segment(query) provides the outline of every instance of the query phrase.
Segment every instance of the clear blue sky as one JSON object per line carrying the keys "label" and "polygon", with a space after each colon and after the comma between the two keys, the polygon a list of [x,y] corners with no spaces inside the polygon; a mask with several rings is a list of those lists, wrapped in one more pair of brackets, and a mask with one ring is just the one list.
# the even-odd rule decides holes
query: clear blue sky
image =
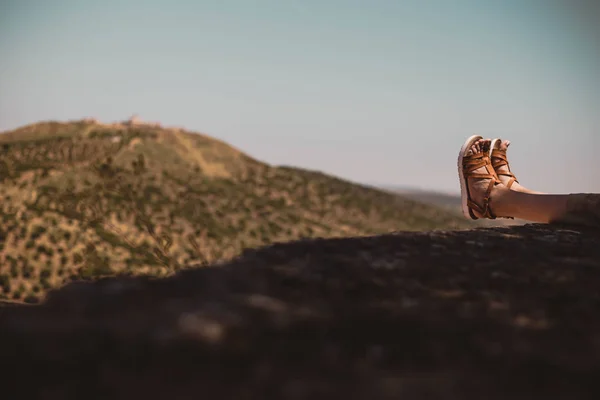
{"label": "clear blue sky", "polygon": [[189,0],[0,0],[0,131],[43,120],[66,120],[92,116],[104,121],[122,120],[135,112],[145,119],[184,127],[218,137],[264,161],[321,170],[360,182],[413,186],[457,193],[456,155],[465,137],[475,133],[512,139],[511,162],[522,183],[538,190],[558,192],[600,192],[600,17],[599,2],[594,0],[403,1],[399,0]]}

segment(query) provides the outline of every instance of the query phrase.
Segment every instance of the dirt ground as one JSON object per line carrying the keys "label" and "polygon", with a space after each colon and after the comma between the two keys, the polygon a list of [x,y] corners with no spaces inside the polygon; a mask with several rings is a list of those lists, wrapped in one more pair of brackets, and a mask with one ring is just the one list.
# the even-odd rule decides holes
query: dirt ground
{"label": "dirt ground", "polygon": [[452,232],[402,233],[369,238],[316,240],[277,245],[246,253],[231,263],[184,271],[168,279],[117,278],[91,283],[74,283],[52,293],[44,305],[18,307],[8,304],[0,309],[0,356],[5,370],[0,374],[2,398],[79,399],[311,399],[600,399],[600,232],[564,226],[528,225]]}

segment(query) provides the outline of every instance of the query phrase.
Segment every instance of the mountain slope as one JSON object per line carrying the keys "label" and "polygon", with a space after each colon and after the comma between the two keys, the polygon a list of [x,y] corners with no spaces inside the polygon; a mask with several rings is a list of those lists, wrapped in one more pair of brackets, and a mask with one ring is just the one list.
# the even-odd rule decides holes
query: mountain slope
{"label": "mountain slope", "polygon": [[273,167],[254,159],[218,140],[179,129],[166,129],[156,125],[134,123],[100,124],[94,121],[83,120],[69,123],[47,122],[31,125],[0,135],[0,292],[5,298],[35,300],[49,288],[56,287],[73,278],[91,278],[119,273],[165,275],[191,263],[204,263],[231,258],[247,248],[307,237],[334,237],[372,235],[398,230],[421,230],[469,227],[468,223],[452,213],[387,193],[355,184],[320,173],[293,168]]}

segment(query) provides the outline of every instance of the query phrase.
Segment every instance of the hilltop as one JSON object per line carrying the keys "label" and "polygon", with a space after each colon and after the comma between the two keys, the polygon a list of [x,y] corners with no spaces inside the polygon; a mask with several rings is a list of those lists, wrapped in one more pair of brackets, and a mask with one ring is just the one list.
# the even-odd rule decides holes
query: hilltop
{"label": "hilltop", "polygon": [[8,398],[80,399],[89,397],[163,399],[369,399],[488,400],[509,399],[598,399],[600,394],[597,382],[600,371],[600,232],[565,226],[530,225],[465,231],[407,232],[360,238],[310,239],[245,251],[240,257],[225,264],[188,269],[168,278],[115,278],[89,283],[73,283],[50,293],[44,305],[0,308],[0,354],[9,371],[4,373],[3,394]]}
{"label": "hilltop", "polygon": [[133,119],[122,123],[104,124],[92,119],[69,122],[41,122],[0,134],[0,296],[8,300],[35,302],[49,289],[58,287],[74,279],[92,279],[119,274],[165,276],[193,264],[207,264],[231,259],[246,249],[304,238],[327,238],[374,235],[400,230],[462,229],[474,226],[456,213],[317,172],[288,167],[275,167],[255,159],[225,143],[205,135]]}

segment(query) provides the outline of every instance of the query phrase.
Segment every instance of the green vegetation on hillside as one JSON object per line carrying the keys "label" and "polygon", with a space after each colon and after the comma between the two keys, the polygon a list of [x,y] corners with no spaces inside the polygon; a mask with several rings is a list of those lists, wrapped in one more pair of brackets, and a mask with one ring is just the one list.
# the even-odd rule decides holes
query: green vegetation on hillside
{"label": "green vegetation on hillside", "polygon": [[253,159],[224,143],[203,135],[146,125],[101,124],[86,121],[68,123],[48,122],[31,125],[0,135],[0,297],[7,299],[35,302],[49,289],[60,286],[70,279],[88,279],[117,274],[145,274],[163,276],[190,265],[232,258],[245,249],[302,238],[373,235],[398,230],[423,230],[467,227],[467,223],[452,213],[387,193],[355,184],[320,173],[286,167],[273,167]]}

